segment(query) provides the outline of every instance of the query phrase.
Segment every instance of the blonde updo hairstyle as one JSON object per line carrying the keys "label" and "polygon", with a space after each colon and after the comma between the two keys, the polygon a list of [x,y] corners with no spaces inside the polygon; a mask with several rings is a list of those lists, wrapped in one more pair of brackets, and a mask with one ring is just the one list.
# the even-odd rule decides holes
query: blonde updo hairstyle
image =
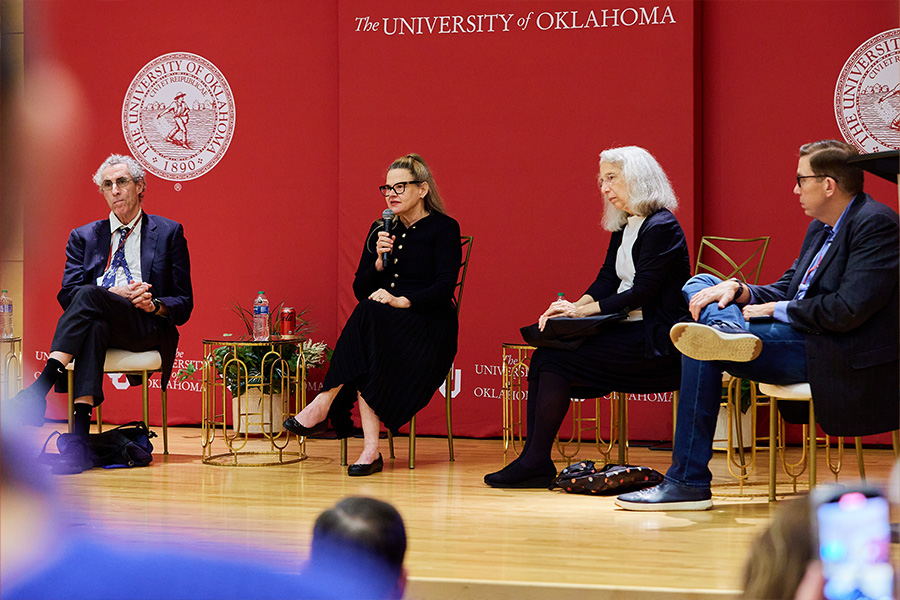
{"label": "blonde updo hairstyle", "polygon": [[415,181],[428,184],[428,191],[424,198],[424,208],[430,213],[438,212],[436,213],[446,214],[446,210],[442,201],[430,169],[420,155],[412,153],[398,158],[389,166],[388,171],[396,169],[405,169],[411,173]]}

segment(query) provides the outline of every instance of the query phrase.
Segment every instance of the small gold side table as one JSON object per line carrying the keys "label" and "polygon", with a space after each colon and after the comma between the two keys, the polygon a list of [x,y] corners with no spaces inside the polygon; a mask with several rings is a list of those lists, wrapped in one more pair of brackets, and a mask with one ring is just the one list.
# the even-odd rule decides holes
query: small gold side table
{"label": "small gold side table", "polygon": [[517,456],[524,444],[526,420],[523,411],[527,398],[527,373],[529,368],[531,352],[536,349],[528,344],[510,343],[502,343],[502,385],[501,389],[503,448],[504,463],[506,463],[508,452],[511,448]]}
{"label": "small gold side table", "polygon": [[[275,339],[268,341],[254,341],[215,339],[203,339],[202,395],[202,463],[219,466],[270,466],[297,463],[307,458],[305,451],[305,438],[299,438],[282,428],[282,419],[306,407],[306,365],[302,350],[302,339]],[[231,385],[244,390],[242,394],[231,398],[232,411],[231,427],[226,417]],[[213,454],[213,446],[218,436],[224,442],[227,452]],[[247,364],[252,355],[255,363],[260,356],[261,373],[251,372]],[[262,382],[271,380],[280,376],[281,384],[275,388]],[[287,446],[296,438],[298,445],[297,451],[288,451]],[[252,445],[262,446],[265,450],[250,451]],[[264,462],[252,459],[263,456]]]}
{"label": "small gold side table", "polygon": [[0,364],[0,395],[4,399],[12,397],[22,389],[23,380],[22,367],[22,337],[11,337],[13,338],[0,339],[0,356],[2,356],[2,364]]}

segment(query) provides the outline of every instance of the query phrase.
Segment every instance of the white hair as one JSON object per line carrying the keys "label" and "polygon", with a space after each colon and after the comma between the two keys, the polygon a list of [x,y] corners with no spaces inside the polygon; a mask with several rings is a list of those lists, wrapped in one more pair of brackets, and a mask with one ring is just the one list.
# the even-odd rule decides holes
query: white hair
{"label": "white hair", "polygon": [[[600,155],[600,163],[606,162],[620,169],[630,197],[629,203],[635,215],[646,216],[664,208],[673,211],[677,209],[678,203],[677,198],[666,174],[654,157],[644,149],[634,145],[604,150]],[[624,227],[627,221],[628,213],[614,207],[610,202],[605,201],[602,225],[607,231],[616,231]],[[602,184],[598,174],[598,187]]]}

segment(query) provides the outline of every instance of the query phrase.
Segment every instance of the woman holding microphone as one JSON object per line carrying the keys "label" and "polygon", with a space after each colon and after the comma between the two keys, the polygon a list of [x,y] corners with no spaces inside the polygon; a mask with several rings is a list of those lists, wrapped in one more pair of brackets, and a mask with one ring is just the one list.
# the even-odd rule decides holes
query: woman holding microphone
{"label": "woman holding microphone", "polygon": [[284,428],[302,437],[323,431],[329,418],[339,437],[348,437],[352,429],[351,407],[358,400],[365,445],[357,461],[347,468],[350,476],[366,476],[383,470],[383,459],[379,451],[380,422],[394,433],[428,403],[447,375],[457,349],[458,321],[452,298],[461,264],[460,228],[458,222],[447,215],[429,167],[418,154],[409,154],[394,161],[388,168],[385,183],[379,189],[394,216],[389,234],[380,220],[374,222],[368,233],[352,286],[358,302],[338,339],[321,391],[304,410],[284,421]]}

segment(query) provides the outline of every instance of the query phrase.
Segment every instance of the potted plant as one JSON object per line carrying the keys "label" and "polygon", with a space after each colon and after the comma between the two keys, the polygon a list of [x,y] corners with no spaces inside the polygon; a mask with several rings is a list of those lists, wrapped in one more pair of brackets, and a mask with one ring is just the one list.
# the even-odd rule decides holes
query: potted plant
{"label": "potted plant", "polygon": [[[211,357],[217,373],[222,376],[224,385],[231,392],[233,423],[236,433],[252,433],[274,435],[280,433],[284,416],[285,401],[292,392],[288,382],[295,378],[301,366],[301,352],[308,370],[323,365],[330,359],[331,349],[323,342],[312,342],[308,337],[315,328],[305,316],[309,308],[305,308],[296,315],[295,335],[290,338],[304,341],[299,345],[278,345],[274,347],[264,344],[222,346],[216,349]],[[232,311],[241,319],[247,331],[246,339],[252,339],[252,312],[232,301]],[[278,331],[280,327],[282,302],[269,315],[270,331]],[[177,373],[178,380],[182,381],[195,373],[196,368],[191,365]],[[271,339],[280,339],[276,334]]]}
{"label": "potted plant", "polygon": [[[727,449],[727,439],[729,426],[731,429],[733,449],[738,449],[737,421],[740,423],[742,443],[745,449],[751,447],[755,441],[752,426],[753,419],[749,411],[751,404],[751,398],[753,382],[747,379],[741,379],[740,390],[734,390],[739,394],[740,402],[740,415],[735,415],[730,424],[727,405],[723,402],[720,406],[714,437],[713,449],[723,451]],[[728,395],[729,384],[724,384],[722,392],[723,399]]]}

